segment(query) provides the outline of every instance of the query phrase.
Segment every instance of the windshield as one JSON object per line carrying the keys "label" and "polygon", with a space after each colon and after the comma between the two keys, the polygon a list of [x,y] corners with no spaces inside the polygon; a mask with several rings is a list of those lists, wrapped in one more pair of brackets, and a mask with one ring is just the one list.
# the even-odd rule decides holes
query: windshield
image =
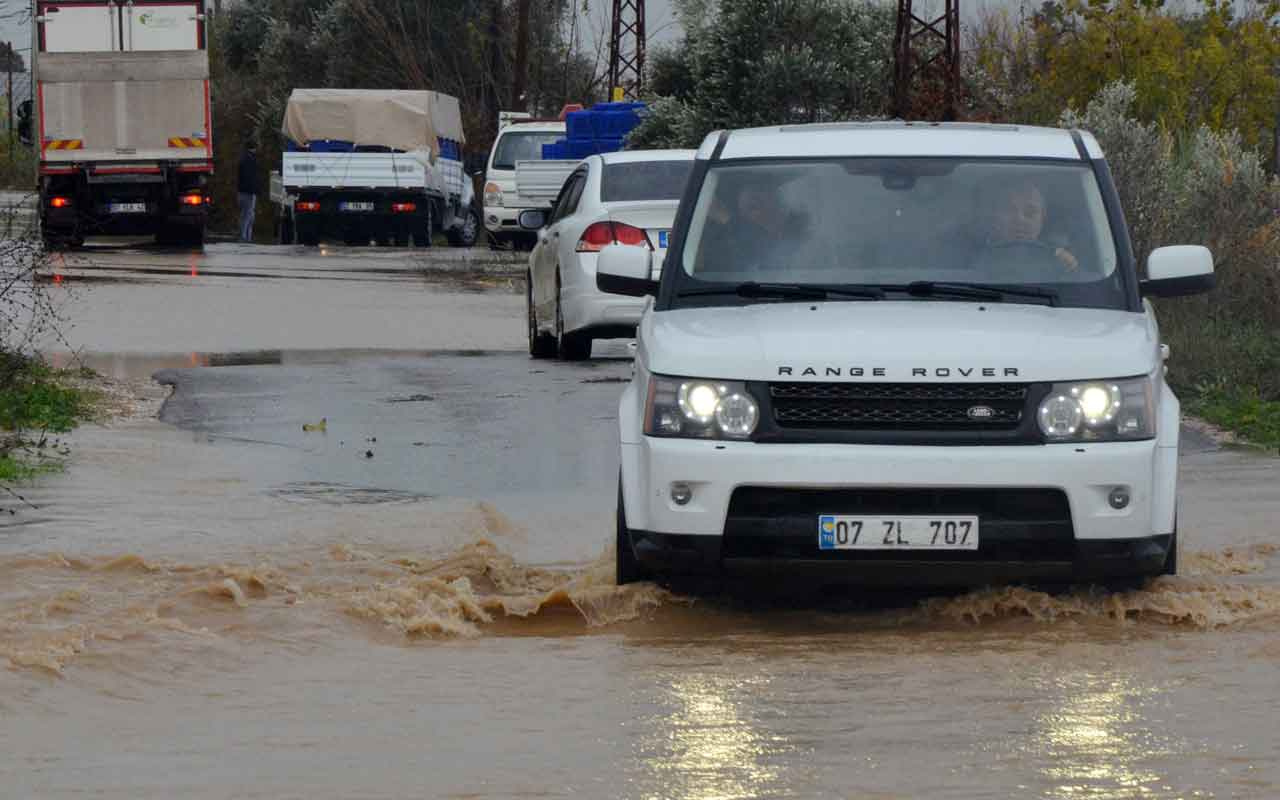
{"label": "windshield", "polygon": [[543,144],[553,144],[565,134],[554,132],[512,132],[501,135],[493,158],[492,169],[514,170],[517,161],[543,160],[542,148]]}
{"label": "windshield", "polygon": [[916,158],[775,161],[715,166],[706,174],[684,243],[680,287],[714,288],[715,284],[768,283],[839,285],[904,286],[917,282],[962,283],[1051,290],[1062,305],[1126,309],[1127,301],[1105,207],[1090,166],[1066,162]]}
{"label": "windshield", "polygon": [[608,164],[604,168],[601,193],[601,201],[606,202],[620,202],[666,200],[679,200],[693,166],[693,160],[675,161],[650,161]]}

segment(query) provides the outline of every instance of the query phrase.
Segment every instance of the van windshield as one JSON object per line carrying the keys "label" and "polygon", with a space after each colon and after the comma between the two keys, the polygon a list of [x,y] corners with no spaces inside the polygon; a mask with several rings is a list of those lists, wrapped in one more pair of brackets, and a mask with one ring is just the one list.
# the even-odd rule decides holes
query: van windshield
{"label": "van windshield", "polygon": [[555,132],[510,132],[501,135],[494,154],[492,168],[503,170],[514,170],[517,161],[543,160],[542,145],[553,144],[565,135]]}
{"label": "van windshield", "polygon": [[[952,283],[1043,289],[1063,306],[1128,308],[1126,289],[1102,196],[1092,169],[1084,163],[1037,160],[985,160],[942,158],[858,158],[769,161],[713,166],[706,174],[685,238],[677,293],[699,287],[698,304],[720,302],[715,284],[772,283],[833,286],[901,287],[921,282]],[[726,294],[724,302],[743,302]]]}

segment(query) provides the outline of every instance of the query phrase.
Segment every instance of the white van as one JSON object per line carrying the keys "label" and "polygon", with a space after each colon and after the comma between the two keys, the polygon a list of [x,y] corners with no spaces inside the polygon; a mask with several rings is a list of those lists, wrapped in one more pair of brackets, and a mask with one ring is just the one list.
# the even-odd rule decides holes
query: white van
{"label": "white van", "polygon": [[1094,136],[1076,131],[1005,126],[877,123],[800,126],[715,133],[702,144],[681,205],[659,282],[650,279],[650,250],[610,246],[599,255],[597,283],[605,292],[652,297],[640,323],[634,376],[620,403],[621,470],[617,522],[618,583],[682,573],[756,574],[870,584],[973,585],[1000,581],[1131,580],[1176,571],[1179,402],[1166,384],[1159,328],[1148,298],[1189,294],[1212,287],[1213,257],[1202,246],[1164,247],[1151,253],[1141,278],[1106,161]]}
{"label": "white van", "polygon": [[519,226],[520,211],[541,207],[523,205],[517,200],[516,181],[516,162],[542,160],[542,145],[555,143],[566,136],[566,123],[562,121],[540,121],[522,120],[507,111],[501,116],[499,133],[492,146],[486,168],[483,195],[483,223],[489,234],[491,245],[499,247],[515,246],[524,249],[531,249],[536,239],[536,233]]}

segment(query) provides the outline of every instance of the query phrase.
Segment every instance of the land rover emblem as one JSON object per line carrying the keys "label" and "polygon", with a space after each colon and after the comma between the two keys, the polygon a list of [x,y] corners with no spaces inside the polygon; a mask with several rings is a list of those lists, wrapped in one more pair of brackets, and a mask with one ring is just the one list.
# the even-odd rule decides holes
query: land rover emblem
{"label": "land rover emblem", "polygon": [[989,420],[995,416],[995,411],[991,407],[985,406],[972,406],[967,411],[967,415],[970,419],[977,420]]}

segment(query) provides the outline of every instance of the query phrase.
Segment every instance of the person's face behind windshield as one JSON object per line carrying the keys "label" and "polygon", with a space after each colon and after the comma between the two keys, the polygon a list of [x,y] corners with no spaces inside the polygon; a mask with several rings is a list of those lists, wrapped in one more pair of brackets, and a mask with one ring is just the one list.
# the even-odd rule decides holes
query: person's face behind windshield
{"label": "person's face behind windshield", "polygon": [[776,188],[748,185],[739,192],[737,200],[738,212],[746,223],[755,228],[771,234],[781,233],[783,212]]}
{"label": "person's face behind windshield", "polygon": [[1037,187],[1029,183],[1023,183],[1001,190],[1000,199],[991,211],[989,221],[989,237],[994,242],[1007,242],[1034,241],[1039,240],[1044,227],[1046,216],[1045,202],[1042,194]]}

